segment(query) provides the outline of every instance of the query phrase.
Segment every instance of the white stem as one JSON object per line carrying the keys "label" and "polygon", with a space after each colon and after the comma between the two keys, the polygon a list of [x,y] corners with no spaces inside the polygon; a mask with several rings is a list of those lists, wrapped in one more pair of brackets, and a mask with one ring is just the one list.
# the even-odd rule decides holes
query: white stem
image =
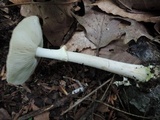
{"label": "white stem", "polygon": [[88,55],[80,53],[72,52],[68,51],[67,52],[63,46],[62,48],[57,50],[49,49],[42,48],[38,47],[36,52],[36,56],[39,57],[41,57],[53,59],[64,61],[68,61],[70,62],[82,64],[96,68],[100,69],[114,73],[125,76],[130,78],[135,79],[141,82],[145,82],[149,80],[153,75],[151,74],[150,69],[149,67],[146,67],[142,65],[138,65],[125,63],[112,60],[111,60],[104,58]]}

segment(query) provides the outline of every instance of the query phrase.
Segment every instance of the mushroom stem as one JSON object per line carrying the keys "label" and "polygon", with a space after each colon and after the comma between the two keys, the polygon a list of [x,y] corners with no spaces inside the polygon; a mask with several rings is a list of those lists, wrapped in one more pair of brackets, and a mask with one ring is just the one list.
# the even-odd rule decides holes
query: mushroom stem
{"label": "mushroom stem", "polygon": [[160,67],[158,66],[152,66],[150,65],[147,67],[140,65],[129,64],[115,61],[107,59],[75,52],[66,51],[65,46],[64,46],[58,50],[54,50],[48,49],[43,48],[43,41],[42,30],[39,22],[39,18],[36,16],[31,16],[26,18],[25,18],[17,25],[13,31],[12,37],[11,38],[9,52],[7,58],[7,82],[15,85],[19,85],[24,83],[31,75],[34,71],[37,65],[38,61],[35,57],[41,57],[60,60],[63,61],[67,61],[82,64],[89,66],[107,71],[114,73],[131,78],[135,79],[140,82],[146,82],[152,78],[156,79],[160,76],[159,73]]}
{"label": "mushroom stem", "polygon": [[64,45],[63,47],[57,50],[41,48],[42,47],[38,47],[36,51],[36,55],[37,57],[41,57],[53,59],[69,62],[77,63],[87,65],[85,66],[89,66],[100,69],[114,73],[125,76],[130,78],[135,79],[140,82],[146,82],[155,76],[155,75],[156,74],[151,72],[154,67],[155,66],[149,65],[151,66],[146,67],[142,65],[138,65],[125,63],[112,60],[111,60],[104,58],[88,55],[85,54],[68,51],[67,52]]}

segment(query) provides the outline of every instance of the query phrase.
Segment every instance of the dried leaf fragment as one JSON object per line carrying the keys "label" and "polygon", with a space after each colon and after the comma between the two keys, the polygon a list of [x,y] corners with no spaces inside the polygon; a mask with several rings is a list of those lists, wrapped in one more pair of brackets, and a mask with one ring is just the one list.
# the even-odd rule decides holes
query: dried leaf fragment
{"label": "dried leaf fragment", "polygon": [[128,63],[136,64],[140,64],[140,60],[136,57],[132,55],[126,51],[128,49],[128,45],[124,44],[123,40],[115,40],[117,41],[112,41],[110,44],[105,47],[100,49],[99,56],[101,57],[110,59],[123,62]]}
{"label": "dried leaf fragment", "polygon": [[76,51],[80,52],[85,49],[89,48],[94,49],[97,47],[85,37],[85,33],[83,32],[76,32],[72,37],[66,44],[65,46],[66,46],[69,51]]}
{"label": "dried leaf fragment", "polygon": [[0,108],[0,119],[3,120],[11,120],[11,117],[8,113],[4,108]]}
{"label": "dried leaf fragment", "polygon": [[28,2],[32,2],[32,0],[8,0],[11,2],[15,4],[24,3]]}
{"label": "dried leaf fragment", "polygon": [[[41,114],[34,117],[34,120],[50,120],[49,117],[49,112],[45,112]],[[38,110],[39,109],[34,103],[34,99],[33,102],[32,101],[31,106],[32,110]]]}
{"label": "dried leaf fragment", "polygon": [[62,43],[63,38],[65,34],[66,34],[70,27],[73,21],[73,18],[66,14],[70,10],[70,6],[72,6],[67,4],[65,5],[56,5],[52,4],[46,5],[43,4],[39,5],[22,5],[21,8],[21,15],[23,16],[27,16],[36,15],[43,19],[43,30],[44,34],[51,44],[55,46],[60,46]]}
{"label": "dried leaf fragment", "polygon": [[153,1],[149,0],[116,0],[116,4],[117,3],[122,6],[122,7],[127,9],[128,11],[128,9],[131,10],[132,13],[132,10],[148,11],[155,11],[160,10],[160,7],[159,0],[151,0]]}
{"label": "dried leaf fragment", "polygon": [[138,14],[126,12],[126,11],[119,7],[115,4],[114,4],[112,0],[102,0],[98,2],[93,4],[93,5],[97,5],[99,8],[107,13],[110,13],[114,15],[118,15],[124,17],[125,17],[136,20],[137,21],[151,22],[155,23],[159,21],[160,21],[160,16],[156,16],[152,14],[148,13],[144,14]]}

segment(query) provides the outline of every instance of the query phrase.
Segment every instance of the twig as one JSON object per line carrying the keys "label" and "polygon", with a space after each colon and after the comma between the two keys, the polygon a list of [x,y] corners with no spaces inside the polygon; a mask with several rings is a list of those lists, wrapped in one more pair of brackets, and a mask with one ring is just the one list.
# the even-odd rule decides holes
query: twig
{"label": "twig", "polygon": [[121,112],[128,115],[139,118],[144,119],[149,119],[160,118],[160,116],[154,117],[146,117],[138,115],[133,114],[119,109],[112,106],[108,104],[98,100],[95,101],[102,104],[103,104],[108,107],[119,112]]}
{"label": "twig", "polygon": [[110,87],[113,82],[114,78],[114,76],[113,76],[110,81],[110,82],[103,95],[100,100],[103,101],[105,98],[105,96]]}
{"label": "twig", "polygon": [[51,105],[44,107],[35,111],[34,111],[22,116],[21,118],[20,116],[18,120],[25,120],[29,118],[33,117],[40,114],[53,109],[57,107],[63,106],[64,104],[70,100],[71,96],[72,96],[74,95],[70,95],[66,97],[56,101],[56,102]]}
{"label": "twig", "polygon": [[77,100],[73,105],[68,108],[68,109],[61,113],[61,115],[63,115],[72,109],[79,104],[84,100],[90,96],[98,90],[109,82],[111,81],[109,80],[105,82],[94,90],[90,93],[81,99]]}
{"label": "twig", "polygon": [[102,120],[107,120],[101,116],[101,115],[93,113],[93,115],[98,117]]}
{"label": "twig", "polygon": [[0,8],[10,7],[24,5],[28,5],[32,4],[37,5],[41,4],[46,5],[51,5],[49,4],[53,3],[53,5],[61,5],[70,4],[76,2],[78,2],[78,0],[73,0],[69,2],[61,2],[55,1],[57,2],[52,1],[46,2],[27,2],[12,4],[8,5],[0,6]]}
{"label": "twig", "polygon": [[72,94],[76,94],[80,92],[84,92],[85,89],[87,85],[83,86],[80,81],[69,77],[63,76],[63,78],[72,80],[72,81],[76,82],[79,86],[80,87],[75,89],[70,93]]}
{"label": "twig", "polygon": [[[87,116],[93,115],[90,113],[93,113],[96,109],[98,106],[100,104],[94,101],[94,102],[90,104],[92,104],[90,108],[86,111],[84,115],[81,116],[79,120],[83,120],[87,118],[89,117]],[[100,100],[103,101],[105,98],[105,96],[112,83],[113,83],[114,77],[112,77],[109,84],[106,89],[103,95]]]}
{"label": "twig", "polygon": [[65,45],[70,39],[73,35],[76,30],[77,26],[77,22],[78,23],[76,19],[75,18],[69,29],[63,38],[63,40],[61,41],[63,41],[62,45]]}

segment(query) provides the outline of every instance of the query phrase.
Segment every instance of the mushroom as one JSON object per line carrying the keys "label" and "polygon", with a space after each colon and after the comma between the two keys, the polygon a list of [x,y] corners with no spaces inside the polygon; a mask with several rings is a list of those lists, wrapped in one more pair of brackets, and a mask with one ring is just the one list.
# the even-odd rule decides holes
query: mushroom
{"label": "mushroom", "polygon": [[68,51],[67,51],[65,46],[61,47],[61,48],[56,50],[43,48],[43,43],[42,30],[39,22],[39,18],[36,16],[31,16],[26,18],[25,18],[17,25],[13,31],[13,32],[10,43],[9,53],[7,59],[7,82],[15,85],[19,85],[24,83],[31,75],[34,71],[38,63],[37,60],[38,56],[39,57],[54,59],[69,62],[77,63],[82,64],[107,71],[121,75],[130,78],[135,79],[140,82],[146,82],[153,78],[155,78],[159,77],[159,73],[158,68],[152,65],[146,66],[141,65],[131,64],[115,61],[108,59],[90,55],[79,53]]}

